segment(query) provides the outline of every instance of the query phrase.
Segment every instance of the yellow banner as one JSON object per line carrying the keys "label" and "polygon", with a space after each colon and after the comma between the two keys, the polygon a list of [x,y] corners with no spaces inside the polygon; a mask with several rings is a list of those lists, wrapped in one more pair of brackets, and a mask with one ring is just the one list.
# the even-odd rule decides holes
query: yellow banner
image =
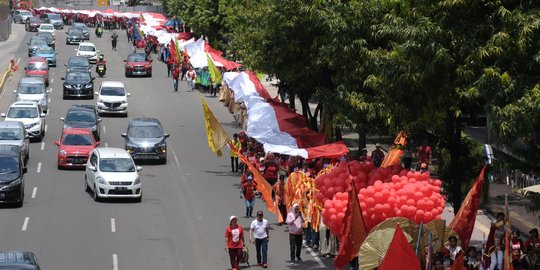
{"label": "yellow banner", "polygon": [[206,102],[203,96],[201,94],[201,99],[203,107],[208,144],[211,151],[215,152],[218,156],[222,156],[221,148],[230,140],[226,132],[223,127],[216,118]]}

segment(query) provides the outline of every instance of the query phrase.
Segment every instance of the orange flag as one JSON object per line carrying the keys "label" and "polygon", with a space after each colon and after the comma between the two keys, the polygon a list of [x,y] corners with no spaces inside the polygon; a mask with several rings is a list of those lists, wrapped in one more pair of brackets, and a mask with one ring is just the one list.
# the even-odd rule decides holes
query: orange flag
{"label": "orange flag", "polygon": [[467,247],[473,231],[480,200],[484,179],[484,173],[487,166],[484,166],[469,192],[466,197],[461,207],[451,222],[448,227],[456,232],[459,236],[462,242],[462,247]]}
{"label": "orange flag", "polygon": [[467,270],[464,263],[464,252],[462,251],[460,251],[456,257],[456,258],[453,264],[452,265],[451,270]]}
{"label": "orange flag", "polygon": [[398,224],[392,240],[386,253],[378,269],[381,270],[421,270],[420,262],[413,249],[406,238],[402,230]]}
{"label": "orange flag", "polygon": [[356,257],[364,240],[366,239],[367,235],[364,222],[361,208],[359,204],[356,190],[351,176],[349,174],[349,192],[348,190],[349,198],[347,208],[344,219],[345,224],[344,226],[343,233],[340,239],[341,245],[338,253],[334,262],[335,269],[343,269],[350,261]]}
{"label": "orange flag", "polygon": [[248,166],[248,170],[253,174],[254,180],[257,185],[257,189],[261,194],[266,204],[269,211],[276,214],[276,211],[272,197],[272,187],[260,173],[256,167],[244,156],[240,153],[236,147],[229,141],[228,144],[230,148],[239,158],[244,164]]}

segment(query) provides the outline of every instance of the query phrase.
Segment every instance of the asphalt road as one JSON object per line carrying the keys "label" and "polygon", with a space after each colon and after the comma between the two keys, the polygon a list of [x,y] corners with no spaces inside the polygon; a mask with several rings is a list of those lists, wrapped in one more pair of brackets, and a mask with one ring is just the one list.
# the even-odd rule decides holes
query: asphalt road
{"label": "asphalt road", "polygon": [[[22,250],[35,252],[43,269],[69,270],[126,269],[132,270],[231,269],[224,248],[224,232],[231,215],[244,216],[244,204],[239,197],[239,176],[230,172],[228,150],[224,149],[224,156],[219,158],[208,149],[206,140],[199,92],[187,92],[187,82],[180,82],[180,92],[172,93],[172,78],[167,78],[165,65],[155,60],[153,66],[153,78],[124,78],[123,60],[131,50],[131,45],[127,43],[125,32],[119,31],[118,51],[112,51],[108,30],[100,40],[91,32],[91,40],[106,57],[108,75],[95,79],[96,91],[103,80],[123,81],[131,95],[129,99],[129,118],[115,117],[102,117],[103,122],[101,147],[125,147],[120,134],[126,130],[129,119],[136,117],[154,117],[160,119],[166,132],[170,133],[168,163],[164,165],[143,164],[141,175],[143,184],[143,202],[136,203],[119,200],[96,203],[83,189],[84,171],[58,170],[56,166],[57,147],[54,143],[60,136],[63,123],[59,121],[72,103],[95,104],[96,100],[62,100],[62,82],[59,78],[65,74],[64,65],[69,57],[75,54],[75,45],[65,45],[65,30],[57,30],[58,67],[51,69],[51,100],[46,118],[46,134],[43,143],[36,142],[31,144],[30,158],[26,177],[25,200],[23,208],[0,208],[0,250]],[[311,255],[303,251],[304,264],[288,266],[289,249],[286,228],[275,226],[276,217],[268,212],[267,217],[272,224],[269,247],[269,269],[313,269],[322,267]],[[207,101],[230,135],[238,130],[232,123],[232,117],[216,98],[207,97]],[[5,112],[14,99],[12,91],[23,74],[21,68],[6,86],[0,97],[0,111]],[[34,33],[27,33],[17,53],[21,60],[21,67],[26,63],[27,42]],[[254,246],[250,244],[250,263],[256,264]],[[239,223],[247,229],[251,220],[240,218]],[[262,201],[256,201],[255,210],[265,210]],[[322,259],[332,269],[330,259]]]}

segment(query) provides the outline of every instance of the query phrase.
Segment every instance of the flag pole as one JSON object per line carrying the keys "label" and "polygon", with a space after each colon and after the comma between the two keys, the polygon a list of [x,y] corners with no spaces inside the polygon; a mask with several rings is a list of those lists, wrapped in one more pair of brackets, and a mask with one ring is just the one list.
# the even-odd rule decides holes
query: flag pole
{"label": "flag pole", "polygon": [[417,242],[415,253],[417,257],[419,254],[419,252],[421,237],[423,229],[423,223],[422,221],[419,227],[417,241]]}

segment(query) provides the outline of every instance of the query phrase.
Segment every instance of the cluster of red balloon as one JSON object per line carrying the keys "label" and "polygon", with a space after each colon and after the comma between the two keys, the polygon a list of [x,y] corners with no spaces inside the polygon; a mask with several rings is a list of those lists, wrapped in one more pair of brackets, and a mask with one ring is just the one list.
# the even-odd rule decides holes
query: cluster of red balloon
{"label": "cluster of red balloon", "polygon": [[354,161],[347,164],[341,164],[329,173],[316,178],[316,185],[319,192],[316,196],[324,206],[322,214],[323,220],[333,234],[340,235],[343,227],[343,220],[348,202],[347,183],[351,176],[358,191],[358,198],[361,206],[366,227],[369,230],[381,222],[392,217],[406,217],[418,223],[426,223],[434,219],[439,219],[446,203],[444,197],[440,194],[442,182],[439,180],[431,179],[429,174],[404,170],[399,167],[379,168],[374,169],[372,165]]}

